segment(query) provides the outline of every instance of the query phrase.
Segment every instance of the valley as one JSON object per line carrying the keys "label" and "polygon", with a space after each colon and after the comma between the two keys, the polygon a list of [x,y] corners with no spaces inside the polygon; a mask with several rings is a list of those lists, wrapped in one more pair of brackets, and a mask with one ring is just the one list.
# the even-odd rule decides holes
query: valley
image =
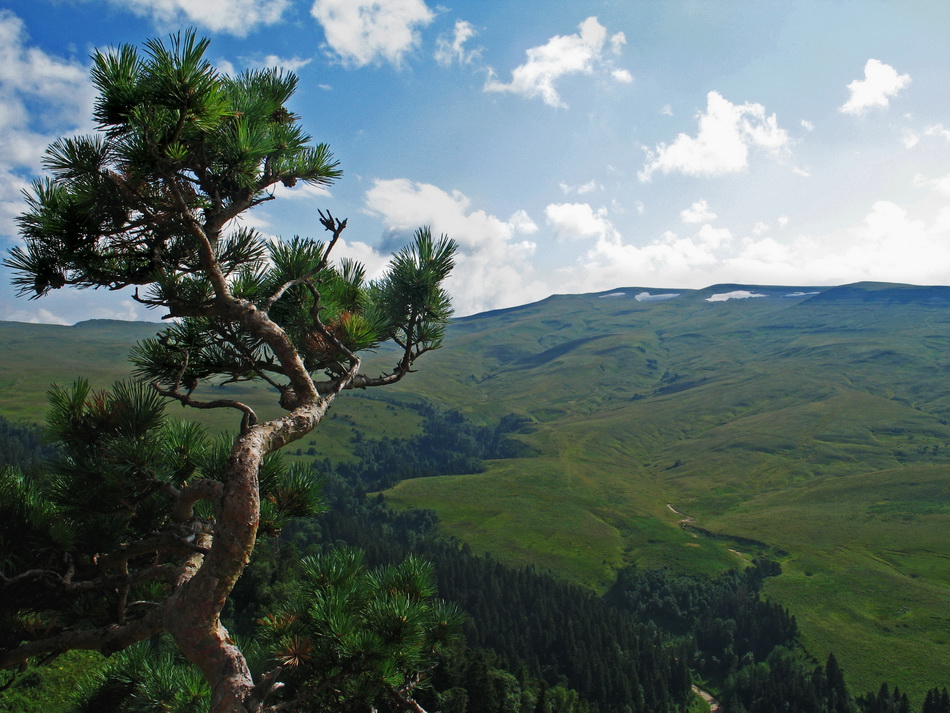
{"label": "valley", "polygon": [[[706,298],[739,288],[726,285],[660,302],[636,302],[636,289],[621,296],[558,297],[502,315],[462,320],[469,333],[432,360],[438,364],[418,376],[423,391],[461,364],[462,353],[483,372],[459,387],[478,413],[518,412],[533,418],[536,431],[523,437],[541,452],[537,458],[499,462],[485,474],[402,482],[388,496],[392,503],[436,509],[447,530],[481,549],[518,562],[540,562],[577,581],[603,589],[617,565],[628,562],[711,573],[763,554],[781,561],[784,574],[769,580],[765,591],[793,609],[810,649],[819,659],[834,650],[858,691],[888,680],[918,693],[950,677],[946,654],[950,495],[945,344],[950,332],[945,291],[869,285],[825,290],[820,295],[784,296],[804,290],[748,287],[769,297],[710,303]],[[694,536],[683,530],[668,503],[694,520]]]}
{"label": "valley", "polygon": [[[459,319],[449,329],[445,348],[420,361],[420,371],[383,397],[347,393],[326,423],[290,453],[346,461],[351,438],[407,435],[418,423],[418,415],[403,406],[421,399],[488,425],[512,413],[527,424],[515,437],[526,447],[523,456],[492,461],[484,473],[405,480],[384,494],[390,505],[436,510],[442,530],[507,563],[533,564],[603,593],[620,569],[628,563],[711,575],[764,556],[781,563],[783,573],[766,581],[765,592],[795,613],[810,651],[819,661],[834,651],[856,692],[868,691],[886,680],[919,699],[925,690],[950,683],[950,613],[950,476],[950,355],[950,289],[872,284],[820,289],[727,285],[698,290],[624,288],[596,295],[555,296],[531,305]],[[156,325],[90,322],[74,327],[1,324],[7,356],[0,368],[0,414],[22,421],[41,421],[47,384],[85,374],[99,387],[127,374],[126,346],[155,332]],[[207,423],[214,428],[235,427],[217,414]],[[714,298],[743,291],[764,296],[741,299]],[[242,398],[255,399],[254,387],[241,386]],[[644,295],[679,295],[657,301]]]}

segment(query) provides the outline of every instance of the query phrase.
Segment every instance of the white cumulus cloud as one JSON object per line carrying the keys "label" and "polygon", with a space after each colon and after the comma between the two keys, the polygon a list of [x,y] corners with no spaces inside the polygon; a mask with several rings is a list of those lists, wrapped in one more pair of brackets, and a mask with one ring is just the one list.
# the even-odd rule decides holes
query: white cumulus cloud
{"label": "white cumulus cloud", "polygon": [[911,149],[919,145],[924,138],[937,137],[950,141],[950,129],[945,128],[943,125],[938,124],[929,126],[921,131],[907,128],[903,130],[901,141],[905,148]]}
{"label": "white cumulus cloud", "polygon": [[628,70],[624,69],[616,69],[611,72],[611,76],[617,81],[623,83],[633,83],[633,76]]}
{"label": "white cumulus cloud", "polygon": [[911,82],[910,74],[900,74],[892,67],[874,58],[867,60],[864,69],[864,80],[855,80],[848,84],[850,95],[848,100],[838,110],[844,113],[862,114],[870,108],[876,107],[885,108],[889,105],[889,99],[894,96]]}
{"label": "white cumulus cloud", "polygon": [[703,224],[697,233],[696,240],[703,246],[714,250],[726,246],[731,243],[732,239],[731,231],[727,228],[715,228],[708,224]]}
{"label": "white cumulus cloud", "polygon": [[580,292],[608,285],[649,284],[661,283],[679,286],[700,286],[704,283],[709,284],[710,280],[705,277],[717,263],[717,257],[712,249],[698,240],[666,233],[647,245],[639,246],[626,242],[614,231],[604,237],[598,239],[582,261],[570,271],[571,277],[564,282]]}
{"label": "white cumulus cloud", "polygon": [[281,57],[277,55],[269,54],[257,60],[249,61],[248,65],[258,68],[276,68],[291,72],[296,72],[311,62],[313,58],[289,57]]}
{"label": "white cumulus cloud", "polygon": [[11,236],[15,233],[14,219],[23,209],[21,191],[28,187],[30,179],[41,171],[41,159],[47,146],[60,135],[86,132],[92,129],[90,117],[95,93],[87,77],[87,68],[77,62],[50,55],[29,44],[23,21],[10,11],[0,10],[0,234]]}
{"label": "white cumulus cloud", "polygon": [[154,23],[167,28],[195,25],[208,30],[243,37],[262,25],[273,25],[281,20],[284,12],[291,6],[290,0],[202,0],[198,3],[194,0],[110,0],[111,4],[120,8],[151,19]]}
{"label": "white cumulus cloud", "polygon": [[924,132],[926,136],[938,136],[950,141],[950,130],[942,125],[938,124],[928,127]]}
{"label": "white cumulus cloud", "polygon": [[418,29],[431,23],[435,16],[423,0],[315,0],[311,9],[311,15],[323,26],[329,47],[346,63],[358,67],[376,63],[389,62],[400,67],[405,54],[415,48],[419,42]]}
{"label": "white cumulus cloud", "polygon": [[441,35],[437,40],[435,59],[440,65],[447,66],[455,62],[462,64],[469,64],[481,54],[481,49],[465,50],[465,44],[478,33],[469,22],[460,19],[456,22],[451,36]]}
{"label": "white cumulus cloud", "polygon": [[823,235],[800,234],[782,242],[770,237],[745,238],[737,244],[734,254],[725,256],[721,268],[729,281],[780,284],[839,284],[867,280],[903,282],[923,284],[945,284],[950,270],[950,207],[929,215],[924,212],[914,215],[906,208],[891,201],[875,201],[861,222]]}
{"label": "white cumulus cloud", "polygon": [[689,224],[695,224],[707,222],[713,220],[718,216],[710,210],[707,200],[703,199],[693,203],[689,208],[682,210],[680,215],[683,222]]}
{"label": "white cumulus cloud", "polygon": [[[459,267],[450,286],[461,314],[530,302],[553,292],[601,292],[633,285],[699,288],[719,283],[807,285],[847,283],[866,279],[930,284],[945,283],[950,270],[950,207],[938,200],[950,187],[950,176],[931,179],[920,176],[915,184],[932,192],[933,205],[916,204],[912,209],[887,200],[870,204],[863,220],[820,234],[792,234],[787,215],[750,227],[744,237],[705,221],[678,232],[668,231],[649,237],[623,235],[606,209],[579,202],[552,203],[546,207],[542,229],[522,210],[505,220],[474,208],[463,194],[405,180],[377,181],[367,195],[367,206],[382,218],[386,228],[406,236],[419,224],[430,224],[436,233],[445,232],[461,242]],[[560,264],[553,282],[547,282],[531,267],[536,254],[568,254],[577,248],[580,252]],[[712,210],[702,199],[684,212],[709,218]]]}
{"label": "white cumulus cloud", "polygon": [[287,187],[282,184],[277,184],[269,189],[275,197],[281,200],[287,199],[295,201],[323,201],[332,195],[330,189],[324,186],[318,186],[302,182],[298,182],[294,187]]}
{"label": "white cumulus cloud", "polygon": [[603,189],[603,186],[594,179],[592,179],[586,183],[577,185],[574,185],[563,182],[559,184],[562,191],[565,195],[574,194],[582,195],[595,192]]}
{"label": "white cumulus cloud", "polygon": [[414,182],[407,179],[376,180],[366,195],[366,205],[374,213],[380,216],[387,229],[408,235],[421,225],[428,225],[435,235],[446,234],[458,242],[460,249],[455,268],[447,284],[457,313],[461,315],[522,304],[542,298],[550,293],[547,286],[534,279],[531,258],[537,249],[534,242],[517,238],[537,232],[537,226],[524,211],[518,211],[507,221],[472,207],[469,198],[458,191],[448,192],[434,185]]}
{"label": "white cumulus cloud", "polygon": [[929,185],[934,187],[938,191],[943,194],[950,196],[950,173],[940,178],[929,180],[920,176],[915,182],[919,185]]}
{"label": "white cumulus cloud", "polygon": [[604,209],[594,211],[588,204],[552,204],[546,210],[547,219],[556,236],[588,240],[589,247],[584,255],[574,264],[562,270],[559,291],[578,292],[597,291],[625,285],[660,283],[679,286],[703,286],[712,282],[706,276],[712,274],[732,240],[729,230],[703,225],[693,237],[683,237],[668,231],[642,246],[628,242],[614,225]]}
{"label": "white cumulus cloud", "polygon": [[[557,81],[567,75],[575,74],[592,75],[596,69],[603,67],[618,81],[626,83],[632,81],[632,75],[627,71],[613,68],[604,51],[608,38],[607,29],[594,17],[589,17],[580,24],[578,33],[552,37],[545,45],[531,48],[526,51],[527,61],[513,70],[511,83],[500,82],[492,70],[484,87],[485,91],[514,93],[529,98],[540,97],[547,105],[558,108],[566,108],[567,104],[561,99],[556,87]],[[610,37],[611,51],[616,55],[626,40],[621,32]]]}
{"label": "white cumulus cloud", "polygon": [[698,116],[699,130],[695,137],[681,132],[671,144],[661,143],[652,151],[647,150],[648,161],[638,175],[641,181],[649,181],[657,170],[665,174],[677,172],[687,175],[712,177],[742,171],[747,167],[750,148],[758,148],[773,156],[778,156],[788,149],[789,139],[788,133],[779,127],[775,114],[767,115],[763,105],[753,103],[733,104],[714,91],[707,94],[707,110]]}
{"label": "white cumulus cloud", "polygon": [[45,308],[21,309],[14,309],[11,307],[0,306],[0,317],[5,321],[23,322],[37,324],[46,324],[69,325],[69,321],[62,317]]}
{"label": "white cumulus cloud", "polygon": [[525,210],[518,210],[507,221],[514,229],[518,233],[527,235],[536,233],[540,230],[538,226]]}
{"label": "white cumulus cloud", "polygon": [[615,232],[612,223],[608,220],[604,209],[594,210],[588,203],[564,203],[548,205],[545,212],[547,221],[552,227],[556,238],[579,239],[595,238],[602,239]]}

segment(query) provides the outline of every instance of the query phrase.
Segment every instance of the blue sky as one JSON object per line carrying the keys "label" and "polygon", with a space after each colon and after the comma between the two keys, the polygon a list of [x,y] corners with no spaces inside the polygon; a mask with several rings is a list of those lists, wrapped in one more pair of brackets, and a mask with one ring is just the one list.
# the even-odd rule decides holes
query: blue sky
{"label": "blue sky", "polygon": [[[20,192],[38,172],[43,148],[58,135],[89,132],[93,96],[87,77],[91,50],[194,27],[212,39],[210,57],[225,72],[272,65],[297,72],[301,81],[293,107],[317,141],[330,143],[345,176],[327,191],[296,187],[256,210],[247,221],[269,235],[319,235],[318,208],[350,220],[340,254],[359,257],[375,275],[417,225],[456,237],[463,249],[450,286],[459,315],[525,303],[556,293],[600,291],[632,286],[661,289],[696,288],[721,283],[820,285],[872,280],[950,284],[950,2],[927,1],[547,0],[430,2],[419,0],[18,0],[0,4],[0,248],[16,245],[15,217],[21,209]],[[14,298],[7,273],[0,273],[0,319],[70,323],[90,317],[157,319],[124,294],[69,291],[33,302]]]}

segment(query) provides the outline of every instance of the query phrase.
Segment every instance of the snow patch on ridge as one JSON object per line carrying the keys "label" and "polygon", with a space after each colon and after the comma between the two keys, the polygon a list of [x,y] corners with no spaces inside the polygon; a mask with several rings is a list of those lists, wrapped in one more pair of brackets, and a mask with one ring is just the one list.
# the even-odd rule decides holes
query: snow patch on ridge
{"label": "snow patch on ridge", "polygon": [[636,295],[635,299],[639,302],[649,302],[660,301],[674,298],[679,296],[679,293],[669,293],[652,295],[648,292],[644,291]]}
{"label": "snow patch on ridge", "polygon": [[707,302],[722,302],[733,299],[744,299],[766,297],[767,295],[755,293],[747,290],[738,290],[730,292],[714,294],[706,299]]}

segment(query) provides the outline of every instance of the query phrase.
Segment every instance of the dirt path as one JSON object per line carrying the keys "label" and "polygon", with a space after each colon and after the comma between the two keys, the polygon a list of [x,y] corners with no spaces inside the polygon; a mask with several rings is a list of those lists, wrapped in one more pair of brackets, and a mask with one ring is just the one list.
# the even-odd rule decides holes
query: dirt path
{"label": "dirt path", "polygon": [[[695,521],[695,518],[687,515],[675,509],[672,504],[667,503],[667,506],[670,511],[681,517],[677,524],[682,527]],[[698,538],[697,534],[693,532],[686,531],[694,538]]]}
{"label": "dirt path", "polygon": [[718,700],[714,698],[711,694],[694,685],[692,687],[693,692],[701,697],[710,707],[710,713],[718,713],[721,709],[721,705]]}

